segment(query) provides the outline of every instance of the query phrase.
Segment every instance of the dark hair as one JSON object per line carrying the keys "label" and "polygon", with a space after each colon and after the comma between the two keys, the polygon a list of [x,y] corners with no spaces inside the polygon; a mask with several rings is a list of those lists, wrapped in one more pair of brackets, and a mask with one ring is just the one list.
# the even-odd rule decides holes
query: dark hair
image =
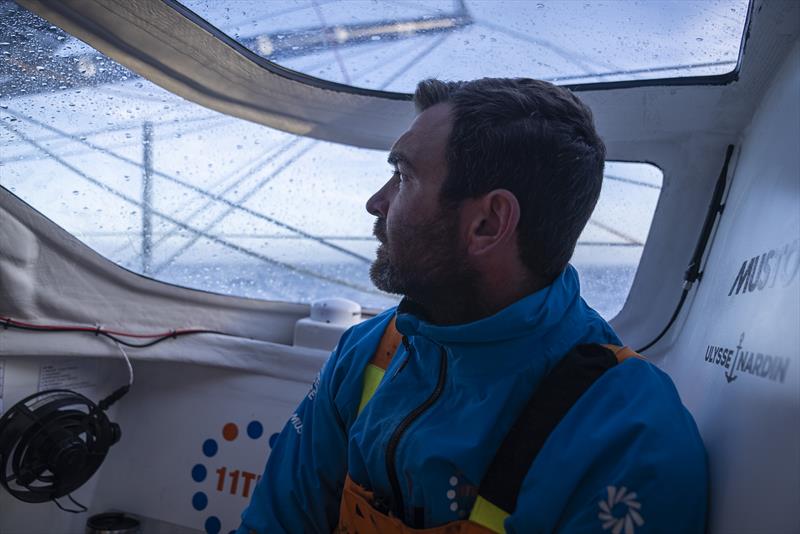
{"label": "dark hair", "polygon": [[518,230],[521,260],[534,274],[553,278],[564,269],[572,255],[577,241],[595,206],[601,189],[606,148],[595,130],[591,110],[568,90],[543,81],[528,79],[485,78],[466,82],[447,82],[431,79],[419,82],[413,99],[419,113],[441,101],[452,104],[453,124],[447,147],[448,174],[442,186],[441,199],[445,205],[454,205],[465,198],[476,198],[498,188],[508,189],[517,197],[522,212]]}

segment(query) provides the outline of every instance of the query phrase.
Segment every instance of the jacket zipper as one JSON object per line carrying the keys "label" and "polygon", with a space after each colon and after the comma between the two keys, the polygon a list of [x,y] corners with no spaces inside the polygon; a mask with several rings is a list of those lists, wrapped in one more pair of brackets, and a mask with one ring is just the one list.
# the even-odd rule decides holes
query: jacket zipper
{"label": "jacket zipper", "polygon": [[393,495],[392,504],[397,517],[404,521],[405,511],[403,497],[395,463],[397,447],[402,436],[411,424],[437,401],[443,392],[447,371],[447,354],[445,348],[440,346],[440,366],[437,384],[430,396],[421,404],[406,416],[396,428],[388,442],[385,459],[387,472]]}
{"label": "jacket zipper", "polygon": [[405,334],[402,338],[402,343],[406,351],[405,357],[392,376],[390,380],[394,380],[395,377],[402,372],[408,363],[413,350],[407,337]]}

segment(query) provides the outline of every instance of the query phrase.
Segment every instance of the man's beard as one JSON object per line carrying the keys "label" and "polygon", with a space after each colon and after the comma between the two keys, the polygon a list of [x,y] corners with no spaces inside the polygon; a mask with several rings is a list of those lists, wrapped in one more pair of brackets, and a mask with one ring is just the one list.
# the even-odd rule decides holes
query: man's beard
{"label": "man's beard", "polygon": [[376,220],[373,232],[381,243],[377,251],[377,256],[370,269],[370,277],[377,288],[387,292],[405,296],[421,304],[436,307],[448,307],[444,299],[455,303],[466,293],[472,293],[477,276],[469,266],[466,253],[457,233],[458,224],[457,213],[440,212],[437,219],[413,224],[395,225],[391,236],[387,235],[385,218]]}

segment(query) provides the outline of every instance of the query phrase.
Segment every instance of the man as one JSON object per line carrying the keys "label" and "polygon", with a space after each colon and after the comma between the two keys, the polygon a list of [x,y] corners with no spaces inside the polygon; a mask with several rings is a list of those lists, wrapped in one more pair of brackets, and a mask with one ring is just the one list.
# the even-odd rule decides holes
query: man
{"label": "man", "polygon": [[[416,89],[417,118],[390,150],[391,178],[367,203],[367,210],[377,218],[374,232],[380,243],[370,274],[377,288],[405,296],[400,305],[347,331],[306,398],[280,436],[238,532],[398,531],[446,526],[448,532],[703,532],[707,489],[704,449],[695,425],[668,377],[643,359],[630,358],[617,365],[612,353],[593,344],[621,344],[611,327],[580,298],[577,274],[568,262],[600,193],[605,153],[588,108],[566,89],[531,79],[485,79],[468,82],[423,81]],[[579,388],[574,399],[556,417],[546,408],[525,410],[530,400],[543,397],[549,407],[572,385],[555,384],[551,376],[581,374],[559,365],[575,347],[612,354],[608,369]],[[384,351],[385,374],[376,378],[365,371]],[[485,496],[492,483],[506,493],[504,507]],[[385,343],[395,324],[403,339],[396,351]],[[516,453],[503,453],[515,431],[525,439],[516,439]],[[516,479],[515,487],[507,492],[504,483]],[[521,468],[513,468],[526,455],[531,456]],[[537,435],[527,427],[547,428]]]}

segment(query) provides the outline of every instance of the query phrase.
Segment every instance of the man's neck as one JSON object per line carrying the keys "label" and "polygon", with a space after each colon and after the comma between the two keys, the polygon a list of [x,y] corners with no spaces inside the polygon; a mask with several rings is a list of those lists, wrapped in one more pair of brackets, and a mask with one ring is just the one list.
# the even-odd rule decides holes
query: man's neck
{"label": "man's neck", "polygon": [[527,277],[515,284],[498,279],[492,280],[485,280],[476,287],[450,288],[446,291],[441,291],[434,294],[424,295],[419,298],[407,297],[412,303],[409,310],[433,324],[446,326],[470,323],[489,317],[527,296],[549,285],[553,280],[546,281],[539,279],[535,281]]}

